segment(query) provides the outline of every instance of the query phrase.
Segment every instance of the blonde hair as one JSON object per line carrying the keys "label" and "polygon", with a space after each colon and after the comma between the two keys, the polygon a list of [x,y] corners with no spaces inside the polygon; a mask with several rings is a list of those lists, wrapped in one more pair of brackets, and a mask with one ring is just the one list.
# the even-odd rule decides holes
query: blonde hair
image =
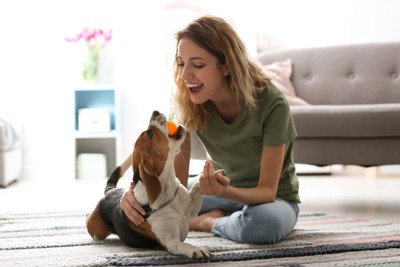
{"label": "blonde hair", "polygon": [[[246,107],[253,111],[256,107],[255,93],[263,91],[266,87],[266,84],[270,81],[269,77],[262,71],[259,64],[251,59],[244,44],[235,31],[226,21],[221,18],[210,16],[203,16],[192,22],[176,34],[177,44],[184,38],[189,38],[218,59],[219,64],[226,64],[230,74],[227,78],[230,87],[238,103],[244,101]],[[182,124],[190,131],[197,130],[203,131],[206,129],[208,112],[207,107],[207,102],[201,105],[195,104],[190,100],[190,96],[187,87],[180,78],[178,66],[177,53],[175,56],[173,72],[176,85],[175,97],[173,97],[172,112],[173,119]]]}

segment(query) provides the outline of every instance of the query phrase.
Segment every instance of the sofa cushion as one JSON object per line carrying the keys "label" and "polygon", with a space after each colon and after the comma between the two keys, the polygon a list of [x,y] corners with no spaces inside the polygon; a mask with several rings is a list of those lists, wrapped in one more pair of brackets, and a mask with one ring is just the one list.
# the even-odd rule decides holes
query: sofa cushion
{"label": "sofa cushion", "polygon": [[287,59],[282,61],[277,61],[271,64],[267,65],[262,65],[263,69],[267,75],[272,77],[272,83],[284,94],[290,105],[310,105],[306,101],[296,96],[295,90],[290,79],[292,74],[292,63],[291,59]]}
{"label": "sofa cushion", "polygon": [[400,103],[394,103],[392,104],[348,105],[321,105],[299,106],[292,106],[291,111],[299,138],[328,138],[332,137],[343,138],[364,138],[387,137],[400,137]]}

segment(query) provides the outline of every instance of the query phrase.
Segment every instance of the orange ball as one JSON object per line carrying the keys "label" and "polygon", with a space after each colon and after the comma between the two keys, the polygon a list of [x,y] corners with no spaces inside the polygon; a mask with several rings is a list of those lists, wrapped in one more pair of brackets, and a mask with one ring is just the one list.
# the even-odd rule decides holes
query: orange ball
{"label": "orange ball", "polygon": [[171,121],[167,121],[168,129],[169,136],[170,134],[171,136],[175,134],[176,133],[178,129],[177,125],[173,122]]}

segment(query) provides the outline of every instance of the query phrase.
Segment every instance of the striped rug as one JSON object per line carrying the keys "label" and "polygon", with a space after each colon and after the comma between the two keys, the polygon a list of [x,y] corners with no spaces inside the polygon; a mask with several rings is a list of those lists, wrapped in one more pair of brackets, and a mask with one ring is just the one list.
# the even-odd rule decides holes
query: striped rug
{"label": "striped rug", "polygon": [[207,247],[212,253],[212,257],[207,260],[194,260],[171,255],[163,250],[132,249],[124,246],[116,236],[112,236],[103,241],[95,241],[87,234],[85,226],[85,215],[80,212],[72,213],[12,214],[0,215],[0,266],[199,266],[203,265],[214,266],[366,266],[378,266],[382,267],[395,266],[400,266],[400,224],[395,224],[383,221],[371,221],[354,218],[317,213],[301,214],[294,231],[281,242],[273,245],[260,245],[240,244],[205,233],[190,232],[186,242],[196,245]]}

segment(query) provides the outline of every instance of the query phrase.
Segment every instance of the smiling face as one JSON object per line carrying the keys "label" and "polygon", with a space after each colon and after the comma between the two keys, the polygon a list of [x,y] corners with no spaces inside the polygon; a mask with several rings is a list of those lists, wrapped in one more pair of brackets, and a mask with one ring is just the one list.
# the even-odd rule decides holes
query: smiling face
{"label": "smiling face", "polygon": [[229,88],[227,80],[229,73],[225,64],[219,64],[217,58],[207,51],[202,48],[189,38],[184,38],[179,41],[177,49],[177,57],[180,79],[184,81],[189,91],[191,101],[196,104],[202,104],[208,100],[217,101],[223,99],[226,92],[229,92]]}

